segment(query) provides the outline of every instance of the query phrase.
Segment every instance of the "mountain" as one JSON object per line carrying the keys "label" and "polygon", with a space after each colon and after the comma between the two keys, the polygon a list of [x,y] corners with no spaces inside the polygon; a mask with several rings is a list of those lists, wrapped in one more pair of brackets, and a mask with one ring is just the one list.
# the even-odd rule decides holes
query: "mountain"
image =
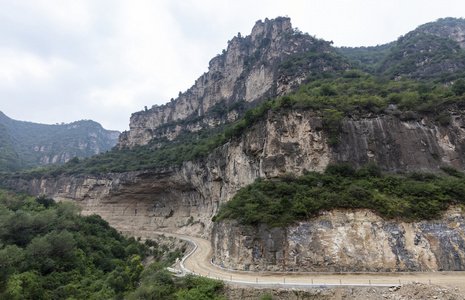
{"label": "mountain", "polygon": [[269,99],[285,95],[297,87],[311,75],[318,76],[323,73],[339,72],[349,67],[348,62],[336,54],[332,47],[331,43],[294,30],[289,18],[281,17],[275,19],[256,22],[249,36],[237,36],[228,42],[228,48],[210,61],[208,72],[199,77],[191,88],[163,106],[154,106],[150,109],[132,114],[130,121],[130,131],[121,134],[118,144],[119,148],[129,148],[138,145],[144,145],[154,138],[166,137],[170,140],[174,139],[182,130],[197,131],[236,121],[247,110]]}
{"label": "mountain", "polygon": [[130,130],[121,134],[117,147],[121,149],[147,144],[154,139],[166,137],[171,141],[183,131],[197,131],[237,121],[248,110],[267,100],[281,97],[295,90],[301,85],[332,74],[341,74],[347,70],[358,69],[375,76],[392,80],[399,80],[402,76],[421,82],[448,84],[453,83],[456,79],[465,77],[465,20],[461,19],[447,18],[423,25],[390,43],[373,47],[343,48],[333,48],[329,42],[293,30],[289,18],[278,18],[273,20],[257,21],[249,37],[236,36],[228,44],[227,50],[210,61],[209,71],[200,77],[191,88],[163,106],[154,106],[150,109],[132,114],[130,122]]}
{"label": "mountain", "polygon": [[74,157],[83,158],[89,157],[96,154],[110,150],[116,143],[120,132],[106,130],[99,124],[93,121],[85,120],[74,122],[69,124],[53,125],[48,125],[14,120],[6,116],[4,113],[0,112],[0,139],[2,143],[0,145],[0,171],[17,171],[23,169],[29,169],[52,164],[61,164],[65,163]]}
{"label": "mountain", "polygon": [[[465,262],[459,245],[464,245],[463,211],[455,205],[465,204],[465,96],[464,66],[460,60],[462,53],[458,31],[464,20],[456,19],[446,21],[460,26],[441,25],[444,20],[417,29],[389,44],[369,48],[335,49],[330,43],[293,29],[288,17],[256,22],[250,35],[233,37],[224,52],[211,60],[208,72],[199,77],[191,88],[166,105],[155,107],[131,115],[130,130],[121,134],[116,148],[88,159],[68,162],[64,165],[1,176],[4,185],[36,195],[46,195],[58,201],[72,201],[80,204],[84,214],[98,213],[121,232],[136,236],[146,236],[158,229],[206,236],[214,242],[216,262],[227,261],[226,267],[263,270],[295,270],[301,259],[306,261],[308,269],[319,263],[318,271],[409,270],[465,270]],[[226,204],[246,209],[243,213],[217,215]],[[265,223],[270,220],[283,227],[268,228]],[[305,193],[291,194],[297,184]],[[238,204],[237,196],[251,194]],[[312,232],[329,233],[312,238]],[[283,222],[278,222],[277,214],[282,214]],[[317,255],[305,249],[317,249]],[[233,250],[234,245],[246,245]]]}
{"label": "mountain", "polygon": [[367,72],[392,79],[398,79],[403,76],[422,81],[432,81],[442,83],[449,83],[464,76],[465,58],[465,19],[445,18],[422,25],[403,36],[399,37],[397,41],[373,47],[365,47],[351,48],[343,47],[338,49],[338,53],[348,58],[357,61],[355,65]]}

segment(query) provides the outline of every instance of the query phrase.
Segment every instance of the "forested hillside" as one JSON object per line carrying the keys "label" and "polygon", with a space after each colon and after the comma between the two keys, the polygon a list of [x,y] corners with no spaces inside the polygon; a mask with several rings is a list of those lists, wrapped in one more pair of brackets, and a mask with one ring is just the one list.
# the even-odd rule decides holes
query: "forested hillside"
{"label": "forested hillside", "polygon": [[17,121],[10,118],[0,112],[0,150],[0,171],[16,171],[24,169],[29,169],[52,164],[61,164],[66,162],[74,157],[82,158],[89,157],[96,154],[110,150],[116,143],[120,132],[104,130],[99,123],[88,120],[78,121],[70,124],[52,125],[39,124],[30,122]]}
{"label": "forested hillside", "polygon": [[240,224],[256,226],[265,222],[269,227],[290,225],[295,222],[317,216],[321,211],[339,208],[366,208],[376,211],[378,215],[392,219],[396,218],[408,221],[426,220],[436,218],[451,205],[456,204],[465,205],[465,173],[444,166],[442,174],[436,174],[415,172],[401,176],[397,175],[383,175],[378,165],[370,164],[357,170],[348,164],[328,165],[324,173],[314,172],[298,177],[293,174],[284,174],[279,181],[266,181],[260,178],[252,184],[238,191],[234,198],[222,206],[214,220],[218,221],[230,219],[237,220]]}
{"label": "forested hillside", "polygon": [[[174,263],[175,259],[183,255],[185,248],[181,249],[170,248],[151,240],[142,243],[133,237],[124,237],[98,215],[83,216],[79,215],[80,208],[73,203],[65,202],[56,204],[54,200],[43,197],[33,198],[23,194],[15,194],[0,189],[0,298],[16,300],[31,299],[161,299],[190,299],[194,295],[200,299],[219,299],[216,293],[221,290],[222,284],[213,280],[188,276],[184,278],[174,278],[163,268]],[[149,258],[156,261],[151,264],[142,264]]]}

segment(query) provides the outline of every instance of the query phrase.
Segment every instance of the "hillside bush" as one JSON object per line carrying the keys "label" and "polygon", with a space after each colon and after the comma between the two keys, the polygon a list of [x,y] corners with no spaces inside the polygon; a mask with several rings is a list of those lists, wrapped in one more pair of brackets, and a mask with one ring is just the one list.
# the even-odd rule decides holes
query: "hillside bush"
{"label": "hillside bush", "polygon": [[279,180],[268,180],[258,179],[253,183],[239,190],[233,199],[223,204],[213,221],[236,220],[241,224],[255,226],[264,223],[271,227],[286,226],[300,220],[304,220],[318,215],[319,211],[340,208],[354,209],[359,208],[365,208],[373,210],[381,216],[386,218],[410,221],[427,220],[435,218],[451,204],[465,204],[465,174],[449,167],[441,168],[445,173],[441,175],[415,172],[399,176],[382,174],[380,167],[375,164],[369,164],[357,170],[348,164],[328,165],[324,173],[311,172],[300,177],[290,174],[285,175]]}

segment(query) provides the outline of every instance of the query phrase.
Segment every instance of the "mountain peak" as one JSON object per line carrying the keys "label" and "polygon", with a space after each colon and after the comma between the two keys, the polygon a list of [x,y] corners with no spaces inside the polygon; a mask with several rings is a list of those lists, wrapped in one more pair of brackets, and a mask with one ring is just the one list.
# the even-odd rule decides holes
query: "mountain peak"
{"label": "mountain peak", "polygon": [[292,29],[291,19],[287,17],[280,17],[273,19],[269,19],[267,17],[264,21],[260,20],[257,21],[254,26],[251,33],[251,37],[252,41],[254,41],[261,38],[266,37],[274,39],[278,36],[286,33],[291,34],[293,33],[293,27]]}
{"label": "mountain peak", "polygon": [[247,36],[238,35],[228,42],[227,50],[210,60],[208,72],[200,76],[192,87],[165,105],[152,107],[151,109],[133,114],[130,121],[130,132],[122,132],[117,147],[122,148],[148,144],[152,139],[165,137],[170,140],[174,139],[182,130],[195,131],[214,127],[237,120],[246,109],[252,108],[268,99],[282,96],[290,92],[305,80],[310,74],[326,71],[331,72],[335,70],[346,69],[348,64],[333,58],[337,56],[332,50],[330,43],[293,30],[290,17],[280,17],[273,19],[258,20],[252,29],[251,34]]}

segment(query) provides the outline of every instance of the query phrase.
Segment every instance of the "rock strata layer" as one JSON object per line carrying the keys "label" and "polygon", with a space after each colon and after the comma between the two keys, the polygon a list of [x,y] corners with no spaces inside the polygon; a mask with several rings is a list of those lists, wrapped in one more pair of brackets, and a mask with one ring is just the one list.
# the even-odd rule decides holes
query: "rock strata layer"
{"label": "rock strata layer", "polygon": [[268,229],[264,226],[257,228],[246,227],[231,223],[222,223],[214,227],[212,238],[212,245],[214,253],[213,262],[219,266],[237,270],[265,271],[332,272],[350,272],[381,271],[385,272],[404,271],[465,271],[465,214],[461,208],[451,208],[438,220],[409,223],[393,220],[385,220],[368,210],[336,210],[323,213],[314,219],[285,228]]}
{"label": "rock strata layer", "polygon": [[109,221],[111,225],[128,234],[138,236],[147,230],[155,230],[162,227],[171,227],[175,230],[191,227],[197,234],[204,233],[207,237],[212,228],[211,219],[216,213],[220,204],[230,200],[239,189],[251,183],[258,177],[275,178],[285,173],[292,172],[299,176],[306,171],[323,171],[329,163],[348,162],[357,167],[375,161],[386,171],[420,171],[437,172],[441,166],[451,166],[460,170],[465,170],[465,124],[462,116],[454,116],[449,126],[438,126],[426,118],[406,122],[389,115],[370,118],[353,118],[344,120],[340,144],[331,147],[327,143],[328,136],[322,128],[322,118],[312,111],[301,112],[293,111],[286,115],[270,113],[267,119],[241,137],[232,140],[212,153],[203,161],[187,162],[177,167],[135,172],[76,176],[28,180],[12,180],[6,184],[18,190],[24,190],[34,195],[46,195],[60,201],[72,201],[81,205],[85,214],[97,213]]}

